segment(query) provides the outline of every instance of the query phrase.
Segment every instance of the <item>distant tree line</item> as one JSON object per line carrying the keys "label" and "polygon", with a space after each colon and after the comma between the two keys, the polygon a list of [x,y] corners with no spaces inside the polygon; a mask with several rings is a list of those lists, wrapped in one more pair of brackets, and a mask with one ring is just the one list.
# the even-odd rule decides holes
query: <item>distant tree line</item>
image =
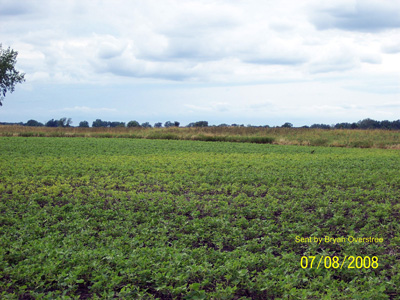
{"label": "distant tree line", "polygon": [[396,130],[400,130],[400,120],[390,121],[386,120],[382,121],[378,121],[368,118],[357,122],[351,123],[338,123],[334,125],[320,124],[314,124],[310,126],[310,128],[331,129],[377,129]]}
{"label": "distant tree line", "polygon": [[[116,122],[102,121],[101,119],[97,119],[92,123],[92,127],[135,127],[150,128],[154,127],[148,122],[146,122],[141,124],[137,121],[135,120],[129,121],[126,125],[125,122]],[[179,127],[180,123],[177,121],[172,122],[170,121],[164,122],[164,127]],[[84,122],[80,122],[79,127],[88,127],[88,122],[86,121],[82,121]],[[160,121],[154,124],[155,129],[156,128],[161,128],[163,125]],[[84,124],[82,123],[85,122]]]}
{"label": "distant tree line", "polygon": [[[322,124],[314,124],[310,126],[303,126],[300,128],[334,129],[377,129],[396,130],[400,130],[400,120],[390,121],[386,120],[382,121],[378,121],[368,118],[352,123],[338,123],[334,125]],[[115,121],[104,121],[100,119],[94,120],[91,127],[106,127],[110,128],[117,127],[124,127],[159,128],[179,127],[181,122],[175,121],[167,121],[163,124],[162,122],[156,122],[153,126],[148,122],[140,123],[135,120],[129,121],[128,123]],[[21,122],[15,123],[0,122],[0,125],[12,125],[35,126],[58,127],[71,127],[72,122],[71,118],[63,118],[59,119],[52,119],[43,124],[35,120],[30,120],[25,123]],[[258,126],[239,124],[231,124],[231,125],[223,123],[218,125],[209,125],[208,121],[195,121],[197,122],[192,122],[184,127],[208,127],[212,126],[223,127],[247,127],[270,128],[268,125]],[[275,126],[275,128],[293,128],[293,124],[288,122],[287,122],[280,126]],[[88,121],[81,121],[77,127],[90,128]]]}
{"label": "distant tree line", "polygon": [[207,127],[209,126],[207,121],[196,121],[198,122],[193,122],[188,124],[187,127]]}

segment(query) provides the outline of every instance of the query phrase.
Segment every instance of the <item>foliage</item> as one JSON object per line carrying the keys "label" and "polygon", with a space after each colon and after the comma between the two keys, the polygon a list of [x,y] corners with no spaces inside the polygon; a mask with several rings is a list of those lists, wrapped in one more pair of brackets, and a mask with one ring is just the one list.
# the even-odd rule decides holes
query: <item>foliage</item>
{"label": "foliage", "polygon": [[187,127],[208,127],[208,121],[196,121],[198,122],[193,122],[188,124]]}
{"label": "foliage", "polygon": [[13,50],[9,48],[4,50],[1,43],[0,45],[0,106],[2,106],[2,102],[8,90],[11,94],[15,90],[15,86],[17,83],[21,83],[25,81],[24,76],[26,75],[23,73],[21,73],[15,69],[16,60],[18,52]]}
{"label": "foliage", "polygon": [[79,127],[84,128],[88,128],[89,126],[89,125],[88,121],[82,121],[79,123]]}
{"label": "foliage", "polygon": [[314,124],[310,126],[311,128],[328,129],[361,129],[365,130],[374,129],[397,130],[400,130],[400,120],[390,121],[387,120],[379,121],[368,118],[364,119],[357,122],[349,123],[345,122],[336,124],[331,126],[326,124]]}
{"label": "foliage", "polygon": [[117,128],[125,127],[125,123],[124,122],[114,121],[113,122],[109,121],[104,121],[100,119],[97,119],[92,123],[92,127],[96,128],[103,127]]}
{"label": "foliage", "polygon": [[169,128],[167,127],[172,127],[173,125],[174,124],[170,121],[166,121],[164,124],[164,127]]}
{"label": "foliage", "polygon": [[71,127],[69,126],[73,123],[72,122],[71,118],[68,118],[68,119],[65,117],[64,117],[59,120],[58,121],[58,127]]}
{"label": "foliage", "polygon": [[47,127],[58,127],[59,123],[57,120],[52,119],[48,121],[47,121],[45,125]]}
{"label": "foliage", "polygon": [[[331,126],[326,124],[314,124],[309,127],[315,129],[317,128],[320,129],[331,129]],[[349,128],[345,127],[341,125],[336,129],[350,129],[350,125]]]}
{"label": "foliage", "polygon": [[140,126],[139,122],[135,121],[130,121],[129,123],[128,121],[127,127],[140,127]]}
{"label": "foliage", "polygon": [[142,123],[141,126],[141,127],[146,128],[151,128],[152,127],[150,123],[148,122],[144,122],[146,123]]}
{"label": "foliage", "polygon": [[171,121],[167,121],[166,123],[165,121],[164,127],[168,128],[171,127],[179,127],[180,123],[181,122],[176,121],[172,122]]}
{"label": "foliage", "polygon": [[[390,121],[386,120],[382,121],[378,121],[367,118],[368,119],[361,120],[356,123],[337,123],[336,125],[320,124],[314,124],[310,126],[306,126],[299,127],[304,129],[308,128],[315,129],[358,129],[369,130],[373,129],[396,130],[400,130],[400,120]],[[236,127],[246,127],[242,124],[233,124],[229,125],[224,123],[223,124],[210,126],[207,121],[199,121],[190,123],[184,127],[190,128],[197,127],[195,128],[212,127],[225,127],[229,128]],[[100,118],[93,122],[92,127],[125,127],[125,123],[116,121],[117,122],[103,121]],[[152,127],[149,122],[145,122],[140,125],[138,121],[128,121],[128,127],[139,127],[148,128]],[[176,121],[172,122],[167,120],[164,125],[165,128],[178,127],[180,126],[180,122]],[[248,123],[247,128],[270,128],[270,125],[258,126],[254,126]],[[293,128],[294,127],[292,123],[286,122],[280,128]],[[0,122],[0,125],[29,125],[21,123],[12,123]],[[154,128],[161,128],[163,127],[161,122],[154,123]],[[279,127],[272,127],[274,128],[279,128]]]}
{"label": "foliage", "polygon": [[28,120],[25,125],[25,126],[29,126],[34,127],[44,126],[43,124],[35,120],[31,119],[32,120]]}
{"label": "foliage", "polygon": [[[398,151],[377,149],[318,148],[234,143],[125,139],[43,138],[1,137],[0,143],[0,294],[2,299],[69,299],[74,298],[115,299],[400,299],[400,245],[399,204],[400,180]],[[301,269],[300,260],[303,255],[360,256],[379,256],[379,269]],[[384,244],[322,244],[296,243],[295,237],[326,236],[335,237],[348,236],[376,236],[384,239]]]}
{"label": "foliage", "polygon": [[293,124],[288,122],[284,123],[281,127],[284,128],[292,128],[293,126]]}
{"label": "foliage", "polygon": [[[357,123],[349,123],[343,122],[345,123],[338,123],[333,127],[336,129],[357,129],[358,127]],[[331,128],[329,125],[319,124],[315,124],[311,127],[314,128],[330,129]]]}
{"label": "foliage", "polygon": [[125,127],[125,123],[124,122],[112,121],[114,122],[109,122],[109,125],[108,126],[112,128],[117,127]]}
{"label": "foliage", "polygon": [[96,119],[96,120],[92,122],[92,127],[109,127],[109,122],[107,121],[103,121],[100,119]]}
{"label": "foliage", "polygon": [[[72,122],[71,118],[68,118],[64,117],[58,120],[52,119],[46,122],[45,126],[48,127],[70,127],[72,123]],[[26,125],[29,126],[31,125]]]}

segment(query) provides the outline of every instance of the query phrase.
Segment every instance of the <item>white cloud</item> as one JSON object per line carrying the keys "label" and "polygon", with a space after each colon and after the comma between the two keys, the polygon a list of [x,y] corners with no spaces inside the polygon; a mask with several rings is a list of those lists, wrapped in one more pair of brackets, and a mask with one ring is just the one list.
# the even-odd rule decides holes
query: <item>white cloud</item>
{"label": "white cloud", "polygon": [[25,15],[29,13],[32,9],[32,3],[28,2],[24,3],[11,0],[2,0],[1,2],[0,0],[0,4],[2,8],[0,11],[0,16],[5,17],[11,17],[21,15]]}
{"label": "white cloud", "polygon": [[359,46],[359,36],[333,33],[319,33],[308,22],[309,15],[314,17],[321,11],[330,18],[368,12],[378,5],[379,16],[387,14],[395,6],[369,1],[363,3],[342,1],[325,4],[315,1],[296,2],[287,0],[272,4],[261,1],[217,1],[195,0],[187,1],[167,0],[162,2],[156,1],[137,2],[123,1],[104,2],[101,7],[90,1],[74,1],[63,3],[50,1],[48,6],[31,5],[28,12],[41,14],[44,19],[23,21],[30,29],[22,34],[20,39],[31,47],[23,49],[21,55],[29,56],[32,50],[42,57],[38,60],[29,62],[36,72],[47,72],[50,79],[71,82],[96,82],[111,79],[108,74],[135,78],[160,79],[176,81],[223,82],[246,82],[272,80],[301,80],[309,74],[358,69],[361,62],[377,64],[381,63],[380,51],[394,52],[397,46],[381,46],[371,51],[369,44],[380,36],[366,37],[363,47]]}
{"label": "white cloud", "polygon": [[335,28],[343,30],[367,32],[374,32],[396,28],[400,28],[400,1],[398,0],[385,1],[375,0],[354,0],[350,1],[335,1],[319,2],[315,11],[311,12],[311,20],[318,29],[328,29]]}
{"label": "white cloud", "polygon": [[91,113],[96,113],[111,112],[115,112],[118,110],[114,108],[95,108],[84,106],[73,106],[75,107],[65,108],[61,109],[60,111],[68,112],[72,112]]}
{"label": "white cloud", "polygon": [[[129,104],[125,112],[122,104],[112,113],[136,113],[141,104],[143,116],[149,109],[155,116],[166,111],[160,103],[181,95],[175,91],[164,98],[160,90],[166,85],[178,90],[190,85],[242,86],[247,85],[248,89],[238,88],[239,94],[227,96],[218,89],[206,89],[207,93],[198,90],[202,97],[192,93],[182,93],[181,109],[182,116],[187,111],[225,115],[260,115],[284,110],[306,115],[310,112],[299,107],[301,103],[309,102],[310,108],[321,96],[308,91],[320,83],[331,83],[327,89],[331,93],[348,92],[341,96],[357,104],[363,101],[363,94],[394,96],[400,89],[398,71],[400,47],[400,1],[357,0],[299,1],[290,0],[274,1],[250,0],[192,0],[138,1],[119,0],[98,2],[87,0],[56,1],[47,0],[23,2],[0,0],[0,30],[3,46],[10,46],[19,51],[18,66],[24,73],[33,92],[37,84],[61,86],[64,92],[69,85],[78,85],[90,91],[90,99],[102,98],[102,105],[83,99],[81,104],[77,99],[70,106],[70,113],[102,113],[93,107],[105,107],[108,98],[96,90],[99,86],[107,87]],[[119,90],[122,85],[132,88],[131,93],[144,90],[139,96],[129,97]],[[299,89],[295,96],[286,90],[297,89],[298,85],[308,89]],[[148,89],[155,89],[156,100],[150,98]],[[338,97],[328,97],[333,102]],[[269,88],[260,88],[265,83]]]}
{"label": "white cloud", "polygon": [[216,102],[212,102],[208,104],[210,105],[205,106],[186,104],[184,106],[187,110],[187,111],[192,113],[195,112],[201,112],[205,113],[218,112],[222,113],[223,112],[229,112],[230,110],[230,104],[226,102],[220,102],[214,103]]}
{"label": "white cloud", "polygon": [[[393,54],[400,53],[400,41],[396,40],[391,40],[393,41],[388,42],[383,45],[382,46],[382,50],[384,53]],[[398,35],[397,38],[400,38],[400,35]]]}

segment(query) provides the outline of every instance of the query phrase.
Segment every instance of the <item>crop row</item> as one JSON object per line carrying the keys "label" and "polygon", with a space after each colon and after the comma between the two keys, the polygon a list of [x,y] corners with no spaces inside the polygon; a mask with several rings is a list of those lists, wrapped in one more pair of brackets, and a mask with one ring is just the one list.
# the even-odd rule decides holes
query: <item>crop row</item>
{"label": "crop row", "polygon": [[[143,140],[133,139],[35,138],[0,138],[0,298],[16,299],[29,297],[48,299],[60,298],[195,299],[353,299],[357,296],[366,299],[400,299],[400,263],[400,184],[398,152],[394,150],[326,148],[208,142]],[[328,256],[379,256],[379,268],[331,270],[301,269],[300,257],[313,255]],[[384,243],[297,243],[295,237],[344,237],[349,235],[360,237],[376,236],[384,239]]]}

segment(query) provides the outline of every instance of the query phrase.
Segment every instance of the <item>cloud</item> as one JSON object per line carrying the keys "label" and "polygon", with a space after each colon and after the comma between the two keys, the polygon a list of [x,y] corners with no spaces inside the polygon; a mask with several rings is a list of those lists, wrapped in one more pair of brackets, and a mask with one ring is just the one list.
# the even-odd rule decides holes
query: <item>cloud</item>
{"label": "cloud", "polygon": [[112,112],[116,112],[117,110],[118,109],[110,108],[93,108],[85,106],[75,106],[73,107],[60,109],[60,111],[71,112],[90,113],[90,114],[93,113]]}
{"label": "cloud", "polygon": [[375,106],[375,108],[380,109],[400,109],[400,104],[398,103],[388,103],[384,104]]}
{"label": "cloud", "polygon": [[256,111],[263,111],[270,110],[274,108],[274,104],[271,102],[267,101],[265,102],[261,102],[252,104],[248,106],[249,108],[250,109]]}
{"label": "cloud", "polygon": [[307,60],[305,56],[298,55],[292,54],[294,55],[287,55],[276,53],[275,54],[267,55],[255,55],[250,57],[252,58],[246,58],[242,60],[245,62],[254,64],[269,65],[296,65],[301,64],[307,61]]}
{"label": "cloud", "polygon": [[360,56],[360,61],[365,63],[374,64],[381,64],[382,62],[382,58],[380,54],[374,53],[361,53]]}
{"label": "cloud", "polygon": [[[116,39],[125,39],[129,45],[123,49],[116,47],[104,47],[99,44],[98,59],[90,61],[96,72],[113,74],[119,76],[138,78],[150,78],[177,81],[198,81],[209,82],[215,80],[229,81],[254,80],[264,80],[271,75],[271,71],[253,70],[258,66],[277,66],[288,67],[302,64],[308,60],[308,54],[302,50],[301,39],[297,36],[280,38],[279,25],[275,26],[273,30],[269,29],[264,15],[257,16],[257,20],[251,20],[254,7],[243,2],[211,1],[189,1],[185,2],[169,0],[155,5],[154,1],[147,2],[141,9],[134,11],[129,33],[122,29],[123,35]],[[292,26],[297,25],[291,21]],[[251,67],[244,64],[251,64]]]}
{"label": "cloud", "polygon": [[400,42],[396,41],[392,41],[383,45],[381,49],[382,49],[383,52],[389,54],[393,54],[400,53]]}
{"label": "cloud", "polygon": [[[149,0],[140,4],[125,0],[105,1],[101,6],[88,0],[62,2],[45,0],[29,2],[26,9],[16,1],[0,0],[0,4],[17,12],[25,12],[42,18],[26,18],[18,15],[7,17],[7,21],[0,20],[1,34],[20,51],[20,65],[29,78],[36,82],[76,84],[97,83],[111,85],[117,83],[159,82],[236,84],[290,82],[324,78],[335,72],[334,76],[355,70],[371,72],[378,70],[383,73],[388,66],[387,57],[381,57],[381,53],[398,53],[400,46],[396,42],[395,32],[387,31],[384,36],[379,32],[380,28],[392,28],[390,24],[398,24],[393,15],[397,16],[398,0],[389,2],[368,0],[356,2],[352,0],[302,1],[284,0],[277,2],[251,0],[219,1],[203,0],[167,0],[163,1]],[[376,17],[373,27],[363,23],[371,14]],[[322,31],[317,29],[333,28],[346,29],[346,31]],[[367,35],[354,32],[372,30]]]}
{"label": "cloud", "polygon": [[310,72],[314,74],[318,73],[337,72],[341,72],[353,69],[359,67],[359,62],[357,56],[352,49],[342,44],[335,45],[330,45],[321,51],[316,52],[316,56],[312,60],[309,65]]}
{"label": "cloud", "polygon": [[[372,0],[358,0],[354,1],[338,1],[334,4],[329,6],[325,2],[325,7],[316,8],[311,14],[310,19],[317,29],[321,30],[334,28],[351,31],[374,32],[395,28],[400,28],[400,2],[397,0],[388,1]],[[324,4],[317,4],[322,6]]]}
{"label": "cloud", "polygon": [[176,81],[186,80],[196,76],[194,70],[184,64],[169,62],[156,62],[141,60],[128,53],[121,54],[121,56],[100,61],[94,62],[94,66],[98,72],[109,73],[120,76],[139,78],[155,78]]}
{"label": "cloud", "polygon": [[235,6],[223,1],[212,2],[210,1],[170,1],[156,2],[150,1],[140,13],[139,17],[142,21],[140,25],[140,29],[134,32],[135,38],[133,39],[137,48],[136,56],[138,59],[156,61],[185,61],[189,60],[204,61],[211,61],[220,59],[227,55],[226,38],[220,37],[226,37],[240,25],[240,10]]}
{"label": "cloud", "polygon": [[[362,82],[356,85],[351,85],[344,87],[347,89],[356,91],[360,91],[370,93],[383,95],[387,94],[391,94],[395,95],[400,93],[400,85],[399,81],[395,82],[396,81],[387,80],[384,82],[379,82],[379,79],[374,81],[369,82],[369,81]],[[390,108],[389,106],[385,108]]]}
{"label": "cloud", "polygon": [[126,44],[124,42],[117,39],[115,37],[109,36],[107,39],[107,41],[103,41],[97,46],[98,50],[97,49],[97,54],[100,59],[109,59],[114,58],[121,55],[125,49],[126,48]]}
{"label": "cloud", "polygon": [[12,0],[3,0],[1,1],[0,2],[0,8],[1,6],[0,12],[0,16],[4,17],[7,16],[15,16],[28,14],[31,10],[31,3],[29,2],[19,2]]}
{"label": "cloud", "polygon": [[209,103],[209,105],[201,105],[185,104],[184,107],[187,108],[187,112],[191,113],[195,112],[206,113],[213,113],[217,112],[222,113],[231,111],[230,110],[230,104],[226,102],[216,102],[212,103]]}

